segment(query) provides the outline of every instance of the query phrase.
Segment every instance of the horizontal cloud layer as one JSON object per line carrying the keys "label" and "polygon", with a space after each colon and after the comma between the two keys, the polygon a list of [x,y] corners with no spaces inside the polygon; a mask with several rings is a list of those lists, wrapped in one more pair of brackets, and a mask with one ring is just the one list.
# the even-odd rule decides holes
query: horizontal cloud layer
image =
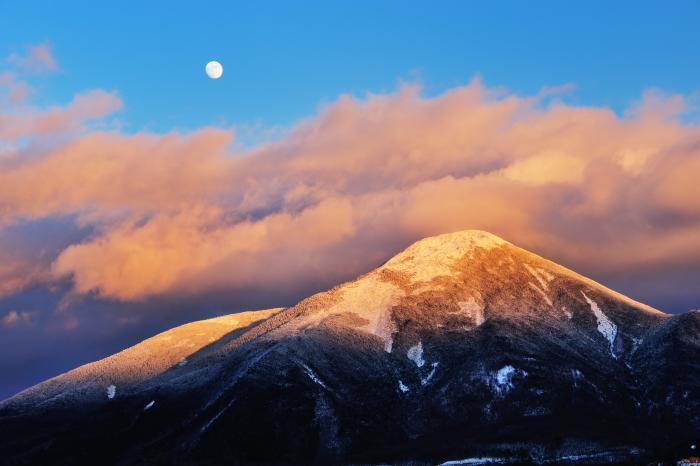
{"label": "horizontal cloud layer", "polygon": [[278,141],[235,152],[232,131],[206,128],[187,134],[126,134],[113,130],[91,131],[89,123],[122,107],[116,94],[97,91],[81,94],[65,107],[39,110],[23,105],[0,108],[0,136],[9,142],[0,153],[0,225],[8,226],[67,216],[92,233],[52,252],[48,264],[12,254],[17,264],[0,268],[0,293],[8,293],[37,280],[72,280],[74,294],[96,293],[104,297],[127,301],[168,294],[193,294],[260,286],[301,286],[321,280],[340,280],[369,269],[419,237],[465,228],[487,229],[510,240],[584,270],[630,270],[642,264],[663,266],[700,262],[700,128],[682,121],[685,99],[649,92],[621,118],[608,108],[570,106],[547,94],[524,97],[485,87],[477,80],[434,97],[422,97],[419,86],[405,86],[388,95],[370,95],[362,99],[344,96],[295,126]]}

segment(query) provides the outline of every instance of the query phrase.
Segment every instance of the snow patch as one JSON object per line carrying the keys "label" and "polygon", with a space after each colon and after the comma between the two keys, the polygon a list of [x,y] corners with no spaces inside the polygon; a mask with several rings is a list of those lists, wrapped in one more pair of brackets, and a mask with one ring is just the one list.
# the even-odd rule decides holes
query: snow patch
{"label": "snow patch", "polygon": [[480,326],[485,321],[484,312],[484,308],[478,303],[474,297],[470,297],[467,301],[458,302],[459,312],[465,314],[469,315],[474,321],[476,326]]}
{"label": "snow patch", "polygon": [[420,342],[416,345],[412,346],[407,352],[407,358],[411,360],[415,363],[418,368],[422,367],[425,363],[423,356],[423,351],[422,342],[418,341]]}
{"label": "snow patch", "polygon": [[[607,451],[602,451],[586,454],[563,455],[555,459],[559,461],[574,462],[584,461],[588,464],[592,464],[589,460],[598,459],[601,461],[596,461],[595,464],[608,464],[619,458],[619,452]],[[638,455],[642,452],[637,448],[631,448],[627,451],[631,454]]]}
{"label": "snow patch", "polygon": [[188,362],[187,358],[183,358],[177,362],[177,366],[181,367],[187,364]]}
{"label": "snow patch", "polygon": [[547,303],[550,306],[554,305],[553,304],[551,300],[543,290],[538,287],[538,286],[531,282],[528,282],[529,286],[533,289],[538,292]]}
{"label": "snow patch", "polygon": [[521,369],[517,369],[510,365],[506,365],[494,373],[492,373],[489,379],[491,387],[496,394],[501,395],[505,394],[514,387],[513,382],[513,378],[517,375],[524,377],[527,376],[527,372]]}
{"label": "snow patch", "polygon": [[146,411],[152,408],[155,404],[155,400],[151,400],[148,404],[145,405],[144,410],[145,411]]}
{"label": "snow patch", "polygon": [[109,385],[106,389],[106,394],[107,398],[111,400],[112,399],[115,397],[116,393],[116,386],[114,385]]}
{"label": "snow patch", "polygon": [[571,375],[573,380],[573,384],[574,388],[578,387],[579,386],[579,382],[584,380],[585,378],[581,371],[577,369],[571,369]]}
{"label": "snow patch", "polygon": [[432,368],[429,374],[425,377],[421,379],[421,385],[426,386],[430,380],[431,380],[434,375],[439,364],[438,362],[434,362],[433,364],[432,362]]}
{"label": "snow patch", "polygon": [[473,458],[467,458],[459,460],[453,460],[445,462],[440,464],[440,466],[461,465],[470,464],[470,465],[493,464],[505,464],[511,462],[511,458],[495,457],[475,457]]}
{"label": "snow patch", "polygon": [[643,342],[643,338],[638,338],[632,337],[632,345],[633,343],[632,349],[632,353],[636,352],[639,347]]}
{"label": "snow patch", "polygon": [[617,327],[602,311],[596,302],[592,300],[582,291],[580,291],[589,305],[597,320],[597,330],[602,336],[608,340],[610,351],[613,357],[617,358],[614,352],[614,343],[617,333]]}
{"label": "snow patch", "polygon": [[389,336],[388,340],[385,342],[385,346],[384,348],[386,353],[391,353],[393,348],[393,336]]}
{"label": "snow patch", "polygon": [[392,352],[392,335],[395,330],[391,312],[392,307],[396,304],[399,298],[405,296],[404,291],[397,286],[382,279],[380,273],[374,272],[358,280],[342,286],[339,291],[341,296],[340,300],[325,312],[312,316],[308,323],[313,325],[319,323],[328,316],[346,313],[354,313],[369,322],[362,329],[367,332],[376,335],[382,339],[385,351]]}
{"label": "snow patch", "polygon": [[571,311],[566,308],[566,306],[562,306],[562,308],[561,308],[563,312],[566,316],[568,319],[572,319],[573,315]]}
{"label": "snow patch", "polygon": [[398,381],[399,387],[399,388],[401,391],[401,392],[405,393],[409,392],[410,389],[400,380]]}

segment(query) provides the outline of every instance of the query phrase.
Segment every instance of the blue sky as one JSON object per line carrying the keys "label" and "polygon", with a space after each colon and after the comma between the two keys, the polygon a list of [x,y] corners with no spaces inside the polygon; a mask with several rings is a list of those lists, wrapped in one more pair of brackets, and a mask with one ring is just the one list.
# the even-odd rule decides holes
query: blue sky
{"label": "blue sky", "polygon": [[[0,55],[6,56],[29,43],[50,42],[61,68],[60,74],[35,79],[41,90],[39,102],[66,103],[76,91],[94,88],[117,90],[126,105],[119,117],[127,131],[189,129],[207,125],[285,126],[312,114],[321,105],[344,93],[389,92],[402,80],[420,80],[428,96],[466,82],[478,73],[489,86],[503,86],[517,93],[532,94],[545,85],[575,84],[577,90],[567,99],[578,104],[604,104],[621,112],[649,86],[688,96],[700,87],[700,60],[697,48],[700,2],[688,1],[652,2],[413,2],[365,1],[341,2],[92,2],[86,1],[36,2],[4,0],[1,5]],[[226,67],[223,80],[209,81],[202,70],[209,59],[218,59]]]}

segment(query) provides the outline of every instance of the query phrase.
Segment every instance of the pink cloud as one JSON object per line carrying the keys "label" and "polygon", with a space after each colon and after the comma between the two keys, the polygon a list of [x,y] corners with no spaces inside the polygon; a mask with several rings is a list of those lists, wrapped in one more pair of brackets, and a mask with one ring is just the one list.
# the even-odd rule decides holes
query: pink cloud
{"label": "pink cloud", "polygon": [[10,62],[23,71],[31,73],[37,73],[50,72],[58,70],[58,63],[53,55],[51,46],[47,43],[39,43],[41,44],[27,46],[25,54],[12,54],[9,58]]}
{"label": "pink cloud", "polygon": [[94,90],[76,96],[66,107],[56,107],[44,110],[30,107],[25,107],[18,109],[4,110],[0,109],[0,138],[11,140],[16,140],[20,138],[46,136],[61,133],[80,131],[85,128],[87,122],[110,114],[122,108],[122,102],[116,94],[99,90]]}
{"label": "pink cloud", "polygon": [[0,109],[6,105],[3,105],[3,101],[12,105],[16,105],[24,103],[29,95],[33,92],[33,88],[25,81],[17,78],[16,74],[12,72],[0,73]]}
{"label": "pink cloud", "polygon": [[6,131],[37,139],[48,133],[71,134],[59,143],[20,151],[0,174],[0,225],[63,215],[77,215],[80,222],[93,228],[93,236],[57,251],[49,272],[54,279],[71,278],[76,294],[93,292],[118,300],[139,300],[149,296],[199,293],[256,286],[291,286],[323,279],[341,280],[369,269],[419,237],[465,228],[483,228],[577,268],[625,272],[643,264],[664,267],[674,264],[700,262],[700,195],[695,181],[700,173],[700,128],[678,120],[685,103],[683,97],[648,94],[622,118],[607,108],[543,103],[550,90],[529,98],[487,88],[478,80],[435,97],[423,97],[418,86],[403,86],[396,93],[356,99],[344,96],[294,127],[277,141],[237,153],[231,149],[234,135],[228,131],[207,127],[189,134],[124,134],[117,132],[71,133],[72,126],[59,123],[101,117],[121,104],[105,93],[78,99],[66,107],[48,110]]}

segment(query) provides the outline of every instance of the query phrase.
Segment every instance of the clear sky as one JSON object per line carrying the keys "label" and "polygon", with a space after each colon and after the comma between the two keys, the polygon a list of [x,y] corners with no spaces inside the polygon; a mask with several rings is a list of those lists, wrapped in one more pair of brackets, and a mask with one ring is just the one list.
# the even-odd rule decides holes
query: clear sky
{"label": "clear sky", "polygon": [[[312,113],[320,103],[335,99],[341,93],[391,92],[399,81],[421,79],[427,93],[438,93],[480,74],[486,83],[530,95],[545,85],[575,84],[575,101],[585,104],[603,104],[621,110],[650,86],[685,95],[697,91],[700,80],[698,24],[700,5],[697,1],[530,1],[442,2],[389,1],[153,2],[133,1],[103,2],[81,1],[42,2],[2,0],[1,5],[0,54],[9,55],[29,43],[50,42],[61,65],[61,72],[44,81],[41,99],[48,103],[67,102],[77,90],[99,88],[118,91],[126,106],[121,116],[128,130],[194,128],[207,124],[287,125]],[[208,82],[201,70],[208,59],[218,59],[226,66],[223,80]]]}
{"label": "clear sky", "polygon": [[[31,1],[0,0],[0,398],[61,372],[112,353],[174,325],[231,311],[290,305],[305,296],[366,272],[420,237],[461,229],[482,228],[578,271],[636,299],[672,313],[700,307],[700,123],[698,101],[700,89],[700,2],[696,1],[317,2]],[[212,58],[224,64],[222,79],[208,80],[203,67]]]}

